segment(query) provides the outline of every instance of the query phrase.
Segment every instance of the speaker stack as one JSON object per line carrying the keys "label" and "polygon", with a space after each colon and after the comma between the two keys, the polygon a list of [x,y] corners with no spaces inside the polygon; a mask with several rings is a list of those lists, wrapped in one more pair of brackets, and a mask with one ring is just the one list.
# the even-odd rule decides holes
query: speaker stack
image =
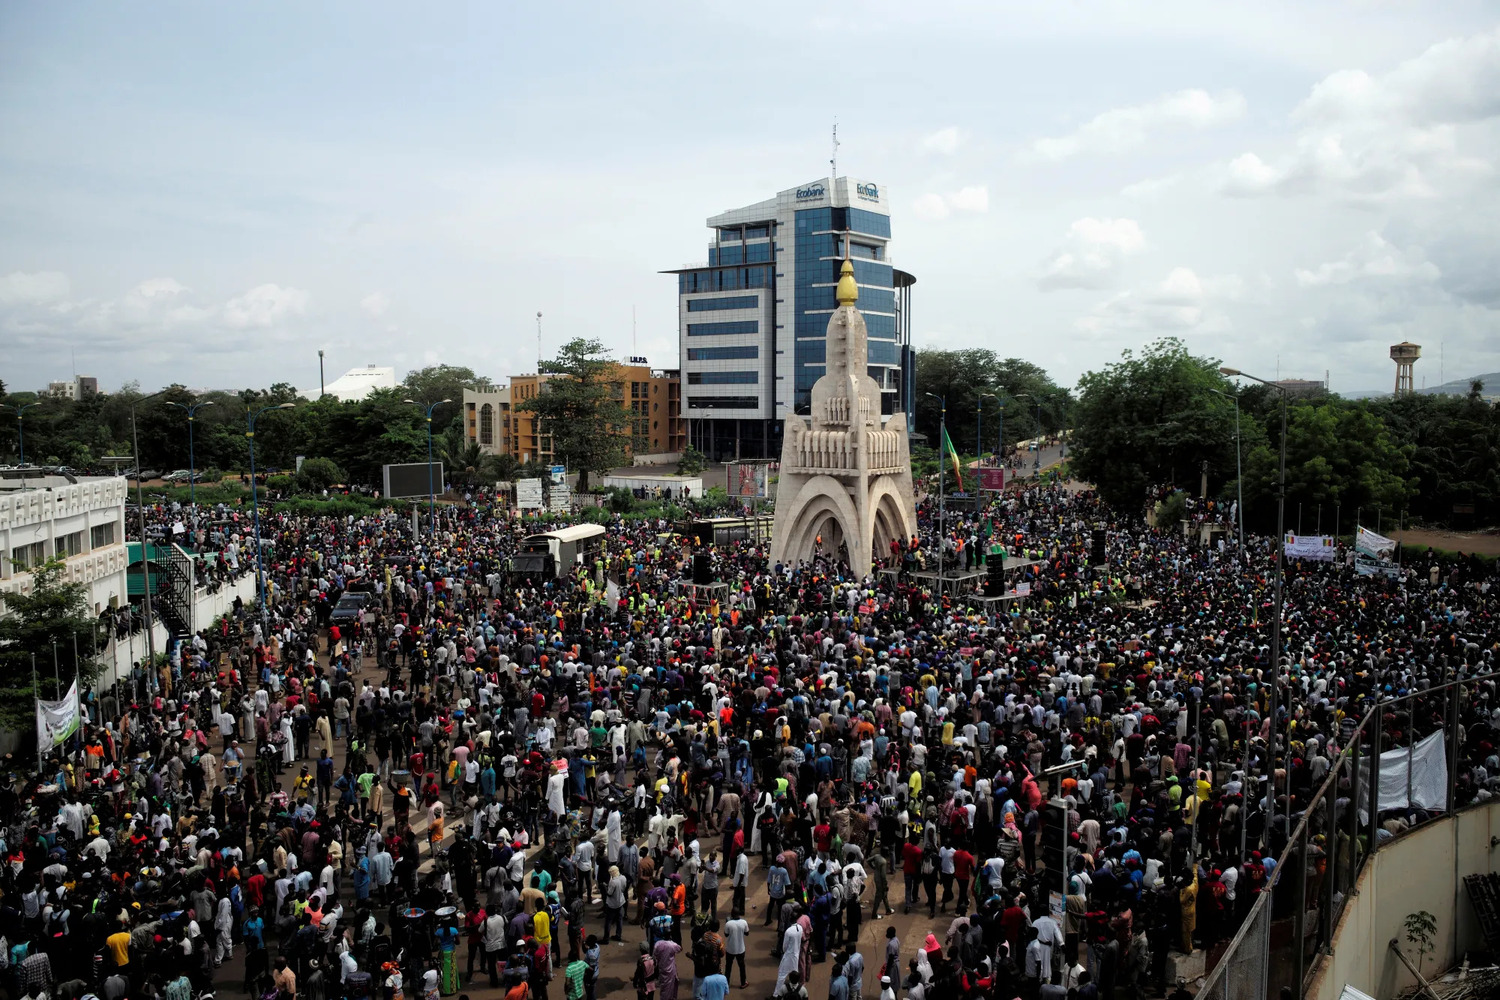
{"label": "speaker stack", "polygon": [[695,553],[692,558],[692,579],[694,584],[705,585],[713,582],[710,557],[707,553]]}

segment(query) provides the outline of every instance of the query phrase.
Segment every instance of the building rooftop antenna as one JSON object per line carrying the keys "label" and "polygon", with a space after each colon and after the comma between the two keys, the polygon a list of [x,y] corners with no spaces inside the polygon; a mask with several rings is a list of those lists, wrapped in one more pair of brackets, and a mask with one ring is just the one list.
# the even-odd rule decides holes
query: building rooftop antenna
{"label": "building rooftop antenna", "polygon": [[837,135],[838,123],[836,118],[832,127],[832,151],[830,160],[831,176],[831,180],[836,180],[837,176],[837,152],[839,145],[839,141]]}
{"label": "building rooftop antenna", "polygon": [[538,351],[538,374],[540,375],[542,371],[542,311],[536,312]]}

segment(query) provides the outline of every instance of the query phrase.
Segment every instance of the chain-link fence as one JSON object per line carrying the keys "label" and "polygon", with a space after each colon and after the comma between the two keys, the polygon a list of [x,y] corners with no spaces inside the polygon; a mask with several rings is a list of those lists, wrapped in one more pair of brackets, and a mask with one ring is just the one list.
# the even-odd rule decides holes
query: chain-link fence
{"label": "chain-link fence", "polygon": [[[1459,806],[1455,784],[1462,757],[1464,730],[1459,723],[1465,688],[1500,676],[1492,672],[1383,701],[1369,711],[1341,742],[1341,751],[1322,782],[1304,804],[1288,794],[1290,830],[1277,854],[1277,864],[1243,923],[1198,992],[1199,1000],[1271,1000],[1287,985],[1297,999],[1318,956],[1330,947],[1345,900],[1355,885],[1371,847],[1407,831],[1410,817],[1418,824],[1443,818]],[[1371,809],[1371,785],[1379,789],[1375,808]],[[1381,824],[1385,813],[1391,826]]]}

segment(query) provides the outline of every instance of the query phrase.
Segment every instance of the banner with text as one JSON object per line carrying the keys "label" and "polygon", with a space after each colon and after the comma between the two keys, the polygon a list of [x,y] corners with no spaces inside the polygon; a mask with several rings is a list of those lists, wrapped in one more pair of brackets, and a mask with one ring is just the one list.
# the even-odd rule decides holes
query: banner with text
{"label": "banner with text", "polygon": [[1396,548],[1396,541],[1361,526],[1357,530],[1355,546],[1356,552],[1378,558],[1389,558]]}
{"label": "banner with text", "polygon": [[1335,557],[1336,550],[1333,536],[1317,535],[1300,535],[1286,533],[1284,549],[1287,558],[1317,561],[1332,561]]}

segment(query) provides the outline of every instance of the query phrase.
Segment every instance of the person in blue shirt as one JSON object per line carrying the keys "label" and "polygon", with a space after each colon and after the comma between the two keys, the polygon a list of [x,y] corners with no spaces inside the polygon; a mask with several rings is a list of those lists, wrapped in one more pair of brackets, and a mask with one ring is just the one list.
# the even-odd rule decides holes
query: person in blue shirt
{"label": "person in blue shirt", "polygon": [[769,926],[773,920],[778,916],[785,893],[790,881],[790,875],[777,859],[772,864],[767,875],[768,894],[770,901],[767,906],[764,926]]}
{"label": "person in blue shirt", "polygon": [[704,978],[698,1000],[726,1000],[729,989],[729,984],[726,976],[722,973],[714,973]]}

